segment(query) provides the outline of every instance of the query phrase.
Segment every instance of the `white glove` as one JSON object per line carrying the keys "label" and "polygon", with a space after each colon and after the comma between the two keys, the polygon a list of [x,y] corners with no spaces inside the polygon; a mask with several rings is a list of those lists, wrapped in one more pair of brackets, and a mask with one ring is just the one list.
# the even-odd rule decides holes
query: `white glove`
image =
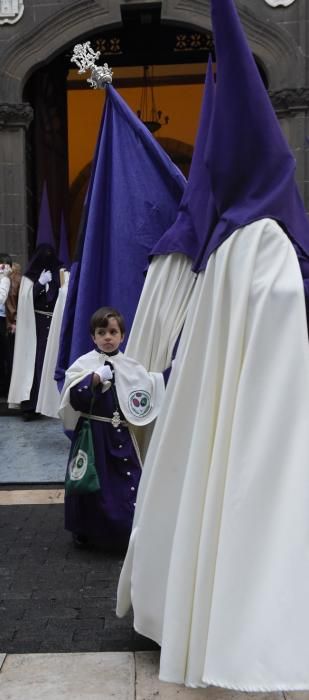
{"label": "white glove", "polygon": [[99,376],[102,383],[106,381],[110,380],[113,378],[113,374],[111,370],[109,365],[103,365],[94,371]]}
{"label": "white glove", "polygon": [[38,281],[39,281],[40,284],[44,285],[52,281],[52,275],[50,271],[48,269],[46,272],[45,268],[41,273],[41,274]]}

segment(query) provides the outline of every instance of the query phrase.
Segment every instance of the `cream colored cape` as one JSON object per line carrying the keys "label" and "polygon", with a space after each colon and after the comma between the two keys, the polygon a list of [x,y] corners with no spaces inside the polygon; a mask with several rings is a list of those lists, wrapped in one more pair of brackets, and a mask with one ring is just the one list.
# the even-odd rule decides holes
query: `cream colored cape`
{"label": "cream colored cape", "polygon": [[161,644],[160,679],[193,687],[212,685],[246,691],[309,690],[309,612],[308,597],[309,575],[309,475],[308,452],[309,391],[309,355],[303,283],[297,258],[291,242],[275,222],[265,219],[238,230],[211,256],[206,271],[198,276],[163,405],[152,436],[139,489],[131,539],[118,586],[117,615],[125,615],[132,601],[135,630]]}
{"label": "cream colored cape", "polygon": [[60,396],[54,376],[58,353],[62,319],[67,295],[69,279],[69,272],[64,270],[64,282],[59,291],[51,322],[45,353],[37,402],[36,411],[44,415],[55,418],[59,418]]}
{"label": "cream colored cape", "polygon": [[[159,373],[149,373],[138,363],[121,352],[113,356],[98,353],[95,349],[79,358],[66,372],[65,381],[61,396],[59,414],[63,421],[66,429],[74,429],[80,414],[70,406],[70,392],[71,388],[102,365],[106,360],[113,365],[115,376],[115,384],[120,407],[128,423],[135,426],[143,426],[152,422],[157,416],[163,401],[165,390],[163,375]],[[136,409],[133,403],[139,403],[140,393],[148,404],[144,408]],[[102,390],[109,389],[111,382],[104,382]]]}
{"label": "cream colored cape", "polygon": [[[196,276],[191,269],[193,261],[182,254],[176,253],[165,256],[158,256],[154,257],[149,267],[126,348],[125,354],[135,359],[150,371],[158,372],[162,371],[171,365],[173,350],[183,326],[188,306],[194,287]],[[154,422],[141,430],[135,429],[135,433],[137,438],[142,459],[144,461],[153,430]]]}
{"label": "cream colored cape", "polygon": [[9,407],[13,407],[19,404],[23,401],[29,399],[33,381],[37,342],[35,316],[33,301],[33,283],[28,277],[22,276],[18,301],[16,323],[16,332],[12,372],[8,398]]}
{"label": "cream colored cape", "polygon": [[196,278],[195,274],[191,271],[192,261],[184,255],[176,253],[171,255],[155,257],[151,262],[137,309],[125,352],[128,356],[133,358],[149,370],[159,372],[170,366],[174,346],[181,331]]}

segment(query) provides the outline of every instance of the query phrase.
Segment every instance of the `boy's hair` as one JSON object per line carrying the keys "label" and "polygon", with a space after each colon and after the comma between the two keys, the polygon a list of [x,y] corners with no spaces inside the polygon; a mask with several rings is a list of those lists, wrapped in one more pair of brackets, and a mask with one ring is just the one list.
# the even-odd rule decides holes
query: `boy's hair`
{"label": "boy's hair", "polygon": [[103,328],[107,327],[110,318],[114,318],[118,323],[120,330],[123,336],[125,333],[125,323],[122,314],[115,309],[111,307],[101,307],[93,314],[90,320],[90,334],[94,336],[96,328],[100,327]]}

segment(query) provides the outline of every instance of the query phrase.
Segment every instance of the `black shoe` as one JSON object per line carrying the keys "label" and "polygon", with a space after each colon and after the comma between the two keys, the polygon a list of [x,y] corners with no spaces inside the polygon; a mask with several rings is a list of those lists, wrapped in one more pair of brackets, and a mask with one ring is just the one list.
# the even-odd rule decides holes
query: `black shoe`
{"label": "black shoe", "polygon": [[35,414],[34,412],[30,411],[26,411],[22,413],[23,420],[26,422],[34,420]]}
{"label": "black shoe", "polygon": [[41,419],[42,415],[33,411],[24,411],[22,414],[23,420],[27,422]]}
{"label": "black shoe", "polygon": [[87,548],[88,544],[89,544],[88,539],[86,536],[80,534],[74,533],[72,535],[73,542],[75,546],[76,547],[80,549]]}

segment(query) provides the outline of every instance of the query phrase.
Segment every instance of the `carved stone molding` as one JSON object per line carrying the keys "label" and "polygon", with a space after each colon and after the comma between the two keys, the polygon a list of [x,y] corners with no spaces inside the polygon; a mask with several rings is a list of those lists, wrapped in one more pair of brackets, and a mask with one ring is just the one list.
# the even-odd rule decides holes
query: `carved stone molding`
{"label": "carved stone molding", "polygon": [[14,104],[3,103],[5,104],[0,104],[0,129],[17,129],[22,127],[26,129],[28,128],[33,118],[33,110],[30,104],[26,103]]}
{"label": "carved stone molding", "polygon": [[[3,78],[1,91],[2,99],[17,102],[21,101],[23,88],[29,76],[37,65],[48,61],[65,48],[71,52],[72,45],[83,37],[90,38],[94,32],[121,24],[120,0],[91,0],[72,0],[64,7],[59,3],[60,10],[50,13],[48,21],[44,20],[9,44],[2,59],[1,71]],[[252,50],[266,73],[270,86],[284,85],[284,77],[288,82],[292,80],[292,74],[299,74],[302,69],[303,60],[298,47],[288,31],[277,24],[264,21],[247,8],[251,4],[246,0],[237,0],[240,17],[249,40]],[[210,9],[210,0],[162,0],[162,21],[170,23],[179,23],[199,31],[211,30]]]}
{"label": "carved stone molding", "polygon": [[[247,0],[236,0],[238,12],[251,49],[267,77],[269,85],[275,89],[277,85],[284,85],[285,80],[290,82],[294,74],[299,74],[303,66],[303,58],[295,40],[283,23],[279,24],[274,21],[267,21],[259,15],[257,6]],[[166,11],[162,11],[162,17],[168,21],[173,21],[173,16],[180,21],[186,22],[192,18],[192,23],[199,27],[204,27],[211,31],[210,0],[165,0],[164,7]]]}
{"label": "carved stone molding", "polygon": [[[78,37],[90,35],[97,27],[106,25],[106,18],[110,17],[111,25],[120,17],[120,11],[117,1],[112,5],[113,13],[109,8],[107,0],[98,4],[97,0],[79,0],[51,14],[48,21],[44,20],[32,27],[28,33],[22,35],[9,45],[2,60],[1,72],[14,91],[14,93],[10,93],[15,100],[21,99],[22,92],[25,81],[35,65],[53,57],[60,50],[68,46],[70,52]],[[12,77],[17,84],[13,84]]]}
{"label": "carved stone molding", "polygon": [[305,87],[300,88],[293,88],[270,92],[269,95],[273,106],[276,112],[281,115],[307,111],[309,110],[309,88]]}

